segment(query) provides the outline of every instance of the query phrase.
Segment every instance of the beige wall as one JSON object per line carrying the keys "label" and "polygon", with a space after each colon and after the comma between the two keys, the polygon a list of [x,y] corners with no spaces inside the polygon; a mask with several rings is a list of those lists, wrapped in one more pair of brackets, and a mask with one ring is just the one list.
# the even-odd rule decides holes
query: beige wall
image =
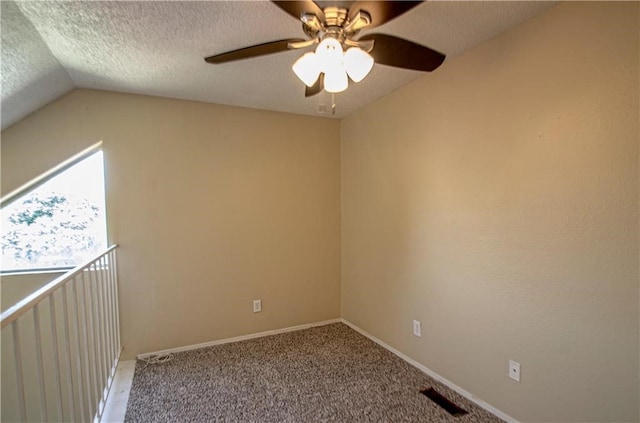
{"label": "beige wall", "polygon": [[[342,121],[342,269],[343,317],[366,330],[475,395],[517,419],[531,422],[558,421],[639,421],[638,315],[638,204],[639,82],[638,3],[565,3],[470,52]],[[522,376],[519,384],[507,378],[508,359],[520,361]],[[422,338],[412,337],[412,319],[422,321]]]}
{"label": "beige wall", "polygon": [[[2,192],[6,193],[95,142],[102,140],[105,154],[109,240],[118,243],[122,337],[126,359],[141,353],[340,317],[340,171],[339,121],[181,101],[78,89],[6,130],[2,135]],[[252,299],[263,300],[263,312],[252,314]]]}
{"label": "beige wall", "polygon": [[59,272],[40,272],[36,273],[31,273],[5,275],[0,277],[0,294],[1,310],[4,311],[35,291],[63,274]]}

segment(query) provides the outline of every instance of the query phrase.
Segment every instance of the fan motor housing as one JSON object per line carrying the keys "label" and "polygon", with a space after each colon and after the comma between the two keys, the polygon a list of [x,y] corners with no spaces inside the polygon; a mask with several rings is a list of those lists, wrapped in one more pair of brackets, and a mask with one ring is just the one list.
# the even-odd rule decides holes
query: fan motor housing
{"label": "fan motor housing", "polygon": [[[328,6],[323,11],[325,19],[321,24],[315,15],[304,15],[301,17],[303,30],[310,38],[316,38],[323,39],[327,36],[338,39],[341,43],[345,40],[346,36],[344,29],[347,24],[348,26],[348,9],[332,6]],[[350,35],[355,35],[356,31]]]}
{"label": "fan motor housing", "polygon": [[325,20],[325,25],[328,27],[334,26],[343,27],[348,17],[348,11],[347,9],[331,6],[324,8]]}

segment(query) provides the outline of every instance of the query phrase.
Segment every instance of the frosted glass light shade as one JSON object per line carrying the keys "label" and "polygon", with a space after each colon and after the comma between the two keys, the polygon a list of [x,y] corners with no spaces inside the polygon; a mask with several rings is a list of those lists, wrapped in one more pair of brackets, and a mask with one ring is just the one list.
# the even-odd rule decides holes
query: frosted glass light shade
{"label": "frosted glass light shade", "polygon": [[306,53],[295,62],[292,68],[297,77],[310,87],[317,81],[320,73],[324,73],[324,88],[327,92],[334,93],[342,92],[348,88],[348,80],[350,76],[353,81],[358,82],[365,78],[370,71],[374,63],[373,58],[360,48],[352,47],[345,54],[341,43],[335,38],[328,36],[320,42],[314,53]]}
{"label": "frosted glass light shade", "polygon": [[320,63],[316,54],[311,52],[305,54],[301,57],[293,64],[292,68],[297,77],[309,87],[313,86],[317,80],[321,71]]}
{"label": "frosted glass light shade", "polygon": [[325,73],[324,82],[324,87],[327,92],[332,93],[336,93],[341,92],[347,89],[348,85],[348,79],[347,75],[345,71],[341,69],[333,69],[329,72]]}
{"label": "frosted glass light shade", "polygon": [[355,82],[359,82],[365,78],[373,67],[374,61],[372,57],[368,53],[357,47],[352,47],[344,54],[344,58],[343,60],[345,69],[350,78]]}
{"label": "frosted glass light shade", "polygon": [[315,51],[318,58],[322,64],[336,62],[342,63],[343,55],[343,51],[342,47],[340,43],[337,39],[333,38],[326,38],[321,41]]}

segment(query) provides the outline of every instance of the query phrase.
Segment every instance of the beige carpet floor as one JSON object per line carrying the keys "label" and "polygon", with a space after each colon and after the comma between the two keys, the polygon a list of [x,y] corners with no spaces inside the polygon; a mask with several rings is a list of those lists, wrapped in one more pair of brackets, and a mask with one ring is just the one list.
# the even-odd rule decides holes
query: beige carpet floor
{"label": "beige carpet floor", "polygon": [[[304,330],[173,354],[172,359],[163,363],[146,365],[141,361],[137,361],[125,422],[435,422],[498,422],[502,421],[426,375],[422,372],[342,323],[338,323]],[[430,386],[469,413],[458,417],[451,415],[420,392]]]}

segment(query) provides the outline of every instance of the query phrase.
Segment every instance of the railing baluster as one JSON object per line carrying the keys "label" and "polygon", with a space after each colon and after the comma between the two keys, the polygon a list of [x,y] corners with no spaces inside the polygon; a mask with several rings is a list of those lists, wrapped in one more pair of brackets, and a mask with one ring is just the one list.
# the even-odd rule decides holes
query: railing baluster
{"label": "railing baluster", "polygon": [[[94,262],[94,267],[90,289],[93,313],[96,347],[96,368],[98,375],[98,379],[99,383],[98,388],[99,398],[102,399],[103,393],[104,382],[102,354],[102,341],[100,323],[99,279],[99,270],[98,261]],[[99,415],[99,406],[97,412]]]}
{"label": "railing baluster", "polygon": [[[83,323],[84,343],[85,353],[87,357],[87,393],[90,393],[87,408],[89,412],[88,420],[93,420],[94,410],[94,405],[90,398],[97,398],[96,390],[96,386],[93,382],[95,381],[95,367],[91,365],[91,361],[96,362],[89,345],[93,345],[93,334],[91,326],[92,322],[89,320],[91,315],[87,310],[87,287],[86,274],[83,273],[82,278],[82,301],[79,303],[82,307]],[[89,271],[87,268],[85,271]]]}
{"label": "railing baluster", "polygon": [[112,369],[115,361],[114,348],[113,326],[112,317],[112,308],[113,310],[112,297],[110,287],[110,271],[111,265],[110,255],[105,256],[105,290],[107,307],[106,320],[108,343],[107,354],[108,352],[109,374],[112,378]]}
{"label": "railing baluster", "polygon": [[[78,276],[81,282],[78,282],[74,285],[76,309],[77,330],[80,331],[80,323],[82,320],[82,338],[84,345],[84,350],[80,345],[80,335],[78,338],[78,353],[80,358],[84,355],[85,358],[84,363],[85,364],[83,373],[85,385],[84,389],[82,389],[83,397],[84,410],[83,415],[85,421],[90,421],[92,412],[91,409],[91,393],[92,391],[89,343],[89,331],[87,325],[87,316],[84,304],[84,272]],[[81,297],[79,300],[77,290],[78,284],[82,289]],[[81,354],[83,350],[85,354]],[[86,397],[86,403],[84,400]]]}
{"label": "railing baluster", "polygon": [[98,275],[99,283],[97,286],[99,293],[98,299],[100,314],[100,329],[102,342],[101,355],[103,358],[103,364],[102,372],[104,375],[104,381],[102,395],[103,401],[106,401],[106,393],[109,392],[104,389],[108,386],[109,376],[109,371],[110,367],[108,361],[107,331],[106,326],[106,317],[105,296],[103,274],[104,276],[103,263],[103,256],[99,260],[99,270]]}
{"label": "railing baluster", "polygon": [[[99,396],[98,398],[102,399],[104,395],[104,387],[105,383],[103,370],[105,366],[103,361],[102,330],[102,326],[100,323],[100,267],[99,265],[100,261],[96,261],[94,267],[93,282],[91,285],[91,298],[93,302],[93,307],[94,323],[96,330],[96,345],[98,357],[97,368],[99,375],[98,379],[100,383],[98,391]],[[96,412],[96,413],[100,414],[100,406]]]}
{"label": "railing baluster", "polygon": [[40,396],[40,400],[41,416],[43,421],[48,422],[46,390],[44,376],[43,355],[43,351],[41,339],[41,334],[39,310],[39,305],[37,305],[33,308],[34,326],[36,349],[36,357],[38,372],[38,377]]}
{"label": "railing baluster", "polygon": [[[98,346],[96,324],[94,316],[95,308],[93,290],[93,277],[95,270],[95,261],[88,269],[89,273],[87,279],[85,282],[85,310],[88,310],[89,331],[90,335],[92,350],[92,372],[93,380],[94,398],[98,399],[101,398],[100,389],[101,381],[100,383],[99,361]],[[97,411],[98,405],[94,403],[95,407],[92,407],[91,419],[93,419]]]}
{"label": "railing baluster", "polygon": [[53,294],[49,297],[50,309],[50,318],[52,338],[52,344],[54,364],[54,377],[57,389],[56,395],[57,401],[57,421],[64,421],[64,417],[62,395],[62,385],[60,377],[60,363],[58,349],[57,328],[56,317],[55,298]]}
{"label": "railing baluster", "polygon": [[21,422],[27,422],[27,410],[26,406],[24,385],[22,365],[22,359],[19,326],[18,322],[16,319],[12,324],[13,346],[16,374],[17,395],[18,399],[19,413]]}
{"label": "railing baluster", "polygon": [[113,344],[112,316],[112,303],[111,292],[109,288],[110,282],[110,270],[111,264],[108,254],[104,258],[105,267],[104,270],[104,287],[106,308],[105,321],[107,341],[107,347],[106,352],[108,356],[108,367],[109,377],[113,377],[112,372],[115,360]]}
{"label": "railing baluster", "polygon": [[[68,315],[69,308],[68,305],[66,285],[62,285],[62,292],[63,314],[63,319],[65,339],[65,353],[67,372],[67,378],[68,400],[70,414],[73,421],[82,420],[77,418],[74,397],[75,399],[74,388],[73,373],[71,361],[71,340]],[[77,374],[80,378],[80,358],[78,357],[76,361],[77,365]],[[75,283],[75,277],[69,282],[71,283]],[[79,397],[81,396],[81,392],[77,392]],[[82,405],[82,401],[78,402]],[[79,338],[79,332],[78,334],[78,340]]]}
{"label": "railing baluster", "polygon": [[112,334],[114,339],[113,346],[113,351],[114,357],[118,357],[119,353],[117,343],[119,339],[117,333],[117,324],[116,320],[117,316],[117,300],[116,293],[114,288],[116,283],[115,264],[115,256],[114,251],[109,252],[110,268],[110,283],[109,288],[112,300],[111,316],[112,322]]}
{"label": "railing baluster", "polygon": [[119,308],[118,285],[118,266],[116,257],[115,250],[112,250],[114,258],[114,286],[113,284],[115,299],[115,310],[116,322],[117,344],[117,353],[120,354],[121,348],[120,328],[119,319]]}
{"label": "railing baluster", "polygon": [[[107,399],[105,389],[109,383],[109,364],[107,356],[107,329],[106,322],[104,317],[105,313],[104,302],[104,290],[102,277],[103,273],[102,266],[102,256],[98,261],[98,273],[95,275],[98,280],[96,287],[98,294],[96,299],[98,303],[98,315],[99,317],[98,322],[100,326],[100,339],[101,343],[100,354],[103,363],[101,372],[103,375],[104,381],[102,384],[102,393],[101,397],[104,403]],[[99,410],[100,415],[102,415],[102,410]]]}
{"label": "railing baluster", "polygon": [[[84,356],[86,357],[85,366],[83,366],[82,353],[82,343],[86,344],[87,335],[86,326],[87,325],[86,320],[82,320],[80,317],[80,301],[78,298],[78,287],[79,283],[76,277],[73,280],[73,300],[76,319],[76,342],[78,345],[78,359],[77,363],[79,380],[78,381],[78,390],[80,402],[80,406],[81,420],[88,421],[88,419],[91,414],[91,406],[85,403],[84,399],[88,395],[90,395],[90,388],[91,384],[89,374],[89,354],[86,346]],[[84,323],[85,329],[81,330],[80,325],[81,319]],[[82,274],[77,276],[82,280]]]}
{"label": "railing baluster", "polygon": [[[101,259],[102,264],[101,271],[101,286],[103,294],[103,324],[105,344],[104,352],[106,360],[106,364],[105,369],[107,382],[105,388],[104,405],[106,405],[107,398],[113,382],[113,378],[115,374],[114,363],[112,355],[112,340],[110,330],[110,299],[108,287],[108,266],[111,265],[107,262],[108,258],[105,254]],[[101,410],[101,415],[105,409]]]}

